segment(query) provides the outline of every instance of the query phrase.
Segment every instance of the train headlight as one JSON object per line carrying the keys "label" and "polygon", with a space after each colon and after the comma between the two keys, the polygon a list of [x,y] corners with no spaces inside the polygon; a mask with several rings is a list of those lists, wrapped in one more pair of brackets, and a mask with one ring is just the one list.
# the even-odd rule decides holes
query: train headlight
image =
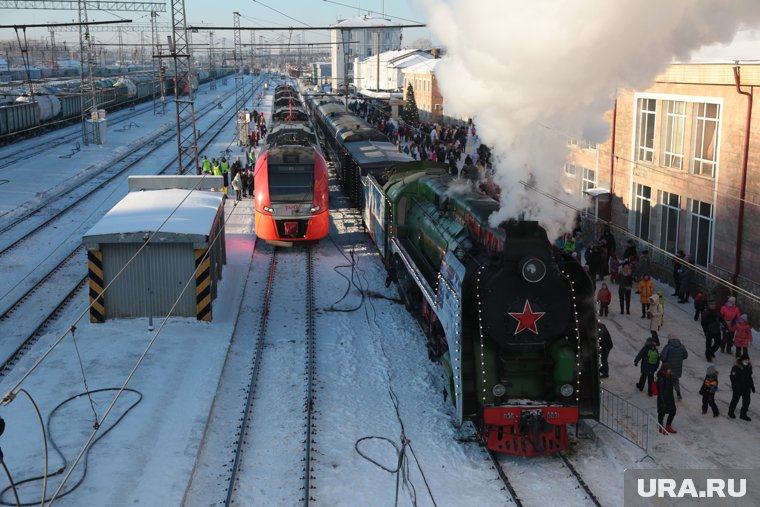
{"label": "train headlight", "polygon": [[271,208],[266,206],[263,206],[263,210],[269,213],[273,213],[275,211]]}
{"label": "train headlight", "polygon": [[322,208],[318,205],[311,207],[309,211],[312,213],[319,211]]}
{"label": "train headlight", "polygon": [[528,257],[521,260],[520,267],[521,274],[525,280],[531,283],[536,283],[541,281],[546,274],[546,266],[543,261],[535,257]]}
{"label": "train headlight", "polygon": [[492,394],[496,397],[500,397],[506,394],[506,387],[501,384],[497,384],[493,386],[492,390]]}
{"label": "train headlight", "polygon": [[573,394],[574,390],[573,386],[570,384],[565,384],[561,386],[560,390],[560,394],[564,397],[569,397]]}

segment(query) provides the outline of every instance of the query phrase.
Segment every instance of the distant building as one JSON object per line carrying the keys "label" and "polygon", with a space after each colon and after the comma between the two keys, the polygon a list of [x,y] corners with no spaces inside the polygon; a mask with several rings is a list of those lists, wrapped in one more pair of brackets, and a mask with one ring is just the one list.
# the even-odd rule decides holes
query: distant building
{"label": "distant building", "polygon": [[321,85],[329,83],[331,79],[332,67],[330,62],[316,62],[311,64],[312,78],[317,85]]}
{"label": "distant building", "polygon": [[[332,26],[331,33],[331,78],[333,91],[344,86],[346,75],[349,83],[359,88],[364,84],[353,82],[354,73],[353,68],[355,57],[366,58],[378,53],[401,48],[401,28],[391,28],[395,24],[386,19],[363,16],[358,16],[343,20]],[[378,33],[379,37],[379,52],[378,49]]]}
{"label": "distant building", "polygon": [[[753,88],[760,85],[760,64],[672,64],[647,90],[618,90],[615,109],[609,114],[612,138],[597,146],[573,140],[574,149],[565,168],[564,183],[567,189],[579,193],[600,187],[611,192],[600,197],[600,216],[629,231],[642,240],[656,245],[652,257],[662,265],[661,275],[667,280],[672,261],[656,249],[673,254],[680,249],[689,254],[697,266],[728,280],[736,279],[738,285],[756,294],[760,292],[760,246],[755,233],[760,227],[760,159],[755,154],[760,146],[760,108],[752,112],[748,105]],[[694,281],[708,282],[703,275]]]}
{"label": "distant building", "polygon": [[408,85],[411,84],[414,91],[415,100],[419,113],[421,121],[430,122],[441,122],[444,118],[444,99],[438,87],[435,70],[442,60],[440,59],[432,58],[408,67],[403,70],[404,81],[403,85],[404,101],[406,101],[407,95]]}
{"label": "distant building", "polygon": [[[355,58],[354,63],[354,78],[357,83],[357,88],[361,89],[381,91],[400,91],[404,83],[403,70],[409,67],[433,58],[432,54],[416,49],[386,51],[380,54],[364,58]],[[379,81],[378,78],[378,62],[379,64]]]}

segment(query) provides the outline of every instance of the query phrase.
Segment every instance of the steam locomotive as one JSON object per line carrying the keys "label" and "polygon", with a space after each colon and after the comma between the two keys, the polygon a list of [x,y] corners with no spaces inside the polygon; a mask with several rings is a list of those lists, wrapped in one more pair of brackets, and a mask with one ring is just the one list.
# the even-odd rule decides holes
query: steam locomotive
{"label": "steam locomotive", "polygon": [[365,227],[376,246],[408,310],[417,317],[426,335],[429,358],[443,365],[446,394],[454,406],[458,422],[474,420],[486,447],[499,452],[532,457],[557,452],[568,447],[567,425],[577,423],[580,418],[598,418],[600,398],[598,341],[592,281],[573,258],[553,249],[544,229],[535,221],[511,220],[492,227],[487,218],[500,207],[497,201],[475,190],[460,190],[464,186],[437,164],[414,161],[366,129],[362,119],[338,112],[328,99],[313,99],[312,105],[343,186],[361,210]]}
{"label": "steam locomotive", "polygon": [[309,116],[295,89],[288,84],[275,87],[272,117],[266,140],[268,145],[256,162],[254,172],[254,200],[255,228],[257,237],[269,241],[287,242],[317,240],[326,236],[329,230],[328,192],[328,178],[326,161],[317,147],[316,137],[309,120]]}

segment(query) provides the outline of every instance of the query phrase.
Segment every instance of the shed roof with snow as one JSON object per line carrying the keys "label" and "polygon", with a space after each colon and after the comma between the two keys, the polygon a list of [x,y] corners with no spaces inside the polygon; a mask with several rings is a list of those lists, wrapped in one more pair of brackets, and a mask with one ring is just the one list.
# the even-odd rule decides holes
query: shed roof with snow
{"label": "shed roof with snow", "polygon": [[219,192],[176,189],[130,192],[98,221],[83,237],[83,241],[88,248],[96,248],[99,243],[134,243],[144,241],[145,234],[157,232],[152,241],[156,243],[167,242],[192,242],[200,247],[207,242],[214,221],[223,203],[223,194]]}

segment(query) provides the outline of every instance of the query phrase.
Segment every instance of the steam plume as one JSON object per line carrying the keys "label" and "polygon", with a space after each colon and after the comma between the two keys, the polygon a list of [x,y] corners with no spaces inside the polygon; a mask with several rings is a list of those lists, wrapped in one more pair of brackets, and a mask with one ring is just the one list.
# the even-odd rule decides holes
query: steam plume
{"label": "steam plume", "polygon": [[502,209],[492,222],[524,213],[530,218],[538,218],[551,229],[568,226],[574,214],[568,207],[548,204],[548,200],[522,188],[517,182],[532,178],[538,187],[558,196],[563,195],[559,182],[567,152],[566,135],[601,142],[609,137],[610,129],[601,116],[611,108],[617,87],[646,88],[655,76],[669,65],[673,58],[686,59],[692,51],[708,44],[730,41],[738,28],[758,25],[760,13],[756,0],[529,0],[418,0],[426,9],[430,27],[448,51],[447,57],[437,68],[438,83],[445,98],[447,114],[473,116],[482,141],[494,149],[497,182],[502,189]]}

